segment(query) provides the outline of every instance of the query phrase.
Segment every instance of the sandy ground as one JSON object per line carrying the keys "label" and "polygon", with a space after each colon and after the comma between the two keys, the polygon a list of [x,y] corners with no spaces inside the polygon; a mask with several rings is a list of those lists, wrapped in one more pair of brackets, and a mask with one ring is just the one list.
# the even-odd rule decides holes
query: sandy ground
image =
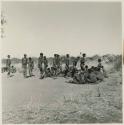
{"label": "sandy ground", "polygon": [[13,77],[7,78],[6,72],[2,74],[2,87],[3,119],[3,123],[38,123],[36,124],[45,123],[122,123],[122,87],[121,72],[109,73],[109,78],[105,78],[104,81],[97,84],[86,84],[82,85],[67,83],[68,79],[62,78],[64,77],[59,77],[56,79],[51,78],[39,79],[39,73],[35,71],[35,76],[31,78],[24,79],[21,73],[17,72]]}

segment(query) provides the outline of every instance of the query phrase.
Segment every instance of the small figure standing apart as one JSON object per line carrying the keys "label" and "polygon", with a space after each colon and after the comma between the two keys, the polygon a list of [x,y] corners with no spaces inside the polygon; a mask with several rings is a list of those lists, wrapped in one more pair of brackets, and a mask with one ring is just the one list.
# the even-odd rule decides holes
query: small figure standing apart
{"label": "small figure standing apart", "polygon": [[6,65],[8,73],[7,74],[9,77],[10,75],[11,65],[11,61],[10,56],[9,54],[8,57],[6,61]]}
{"label": "small figure standing apart", "polygon": [[27,78],[27,66],[28,62],[27,55],[25,53],[23,59],[22,57],[22,62],[23,74],[24,78]]}
{"label": "small figure standing apart", "polygon": [[33,72],[32,74],[34,67],[34,62],[31,57],[29,57],[28,64],[29,75],[30,77],[33,76]]}
{"label": "small figure standing apart", "polygon": [[43,61],[44,63],[43,53],[40,53],[40,57],[38,59],[38,67],[40,71],[40,76],[41,74],[40,79],[44,78],[43,77]]}
{"label": "small figure standing apart", "polygon": [[84,57],[81,57],[80,63],[80,67],[83,72],[85,69],[84,65],[85,67],[85,60],[86,54],[84,52],[82,56]]}

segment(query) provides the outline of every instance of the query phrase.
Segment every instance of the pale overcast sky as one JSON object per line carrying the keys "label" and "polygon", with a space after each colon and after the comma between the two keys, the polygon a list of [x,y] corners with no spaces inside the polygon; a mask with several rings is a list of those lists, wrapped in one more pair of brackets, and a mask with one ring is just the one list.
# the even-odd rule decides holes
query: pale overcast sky
{"label": "pale overcast sky", "polygon": [[43,52],[47,56],[53,56],[54,53],[64,54],[69,53],[72,55],[77,56],[81,52],[85,52],[89,56],[96,54],[105,54],[109,53],[114,54],[121,54],[121,45],[122,31],[121,26],[122,28],[121,21],[121,3],[113,2],[99,2],[101,3],[95,2],[2,2],[2,9],[4,10],[7,21],[5,28],[5,33],[6,37],[2,39],[2,56],[6,57],[7,54],[9,54],[13,57],[22,57],[24,53],[30,56],[37,56],[38,58],[40,52]]}

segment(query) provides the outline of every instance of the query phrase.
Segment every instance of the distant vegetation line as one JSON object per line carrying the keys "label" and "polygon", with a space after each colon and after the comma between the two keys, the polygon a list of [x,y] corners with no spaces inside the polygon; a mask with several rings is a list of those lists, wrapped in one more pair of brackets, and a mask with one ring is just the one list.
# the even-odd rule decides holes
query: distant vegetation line
{"label": "distant vegetation line", "polygon": [[[122,55],[121,55],[108,54],[101,56],[97,55],[91,56],[93,57],[88,57],[86,58],[88,62],[89,61],[95,61],[96,59],[96,62],[98,58],[99,58],[103,59],[101,60],[107,63],[112,62],[116,60],[122,60]],[[21,63],[21,59],[17,58],[11,58],[12,63],[15,64]],[[36,64],[38,60],[38,57],[32,57],[32,59],[33,59]],[[52,63],[53,57],[48,57],[50,58],[47,58],[50,63]],[[6,59],[4,57],[2,60],[2,64],[5,64],[6,63]],[[75,57],[73,56],[71,56],[70,59],[71,63]],[[64,63],[64,60],[65,56],[61,56],[62,63],[63,61]]]}

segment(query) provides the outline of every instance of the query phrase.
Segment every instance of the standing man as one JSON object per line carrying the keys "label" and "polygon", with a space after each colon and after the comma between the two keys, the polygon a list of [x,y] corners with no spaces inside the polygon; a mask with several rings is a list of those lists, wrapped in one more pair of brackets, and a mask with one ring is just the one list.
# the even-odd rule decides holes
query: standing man
{"label": "standing man", "polygon": [[57,54],[54,54],[53,63],[53,65],[54,73],[53,73],[55,77],[57,74]]}
{"label": "standing man", "polygon": [[45,55],[44,57],[44,72],[46,77],[47,75],[47,73],[48,61]]}
{"label": "standing man", "polygon": [[6,65],[8,73],[7,74],[9,77],[10,75],[11,65],[11,61],[10,56],[9,54],[8,57],[6,61]]}
{"label": "standing man", "polygon": [[57,54],[57,58],[56,56],[57,60],[56,58],[57,68],[57,73],[58,75],[61,71],[61,64],[60,59],[60,55]]}
{"label": "standing man", "polygon": [[29,57],[28,64],[29,75],[30,77],[33,76],[33,72],[32,74],[34,66],[34,62],[31,57]]}
{"label": "standing man", "polygon": [[40,71],[40,76],[41,74],[40,79],[44,78],[43,77],[43,61],[44,63],[43,53],[40,53],[40,57],[38,59],[38,67]]}
{"label": "standing man", "polygon": [[69,71],[69,61],[70,63],[69,58],[69,54],[66,54],[65,61],[65,71],[64,76],[67,76],[67,74]]}
{"label": "standing man", "polygon": [[79,58],[81,57],[78,57],[74,58],[73,62],[73,66],[75,66],[76,68]]}
{"label": "standing man", "polygon": [[83,54],[80,61],[80,67],[83,72],[85,69],[84,65],[85,67],[85,59],[86,61],[85,57],[86,59],[86,54],[84,52]]}
{"label": "standing man", "polygon": [[27,76],[27,66],[28,62],[27,55],[25,53],[23,59],[22,57],[22,62],[23,74],[24,78],[28,77]]}

